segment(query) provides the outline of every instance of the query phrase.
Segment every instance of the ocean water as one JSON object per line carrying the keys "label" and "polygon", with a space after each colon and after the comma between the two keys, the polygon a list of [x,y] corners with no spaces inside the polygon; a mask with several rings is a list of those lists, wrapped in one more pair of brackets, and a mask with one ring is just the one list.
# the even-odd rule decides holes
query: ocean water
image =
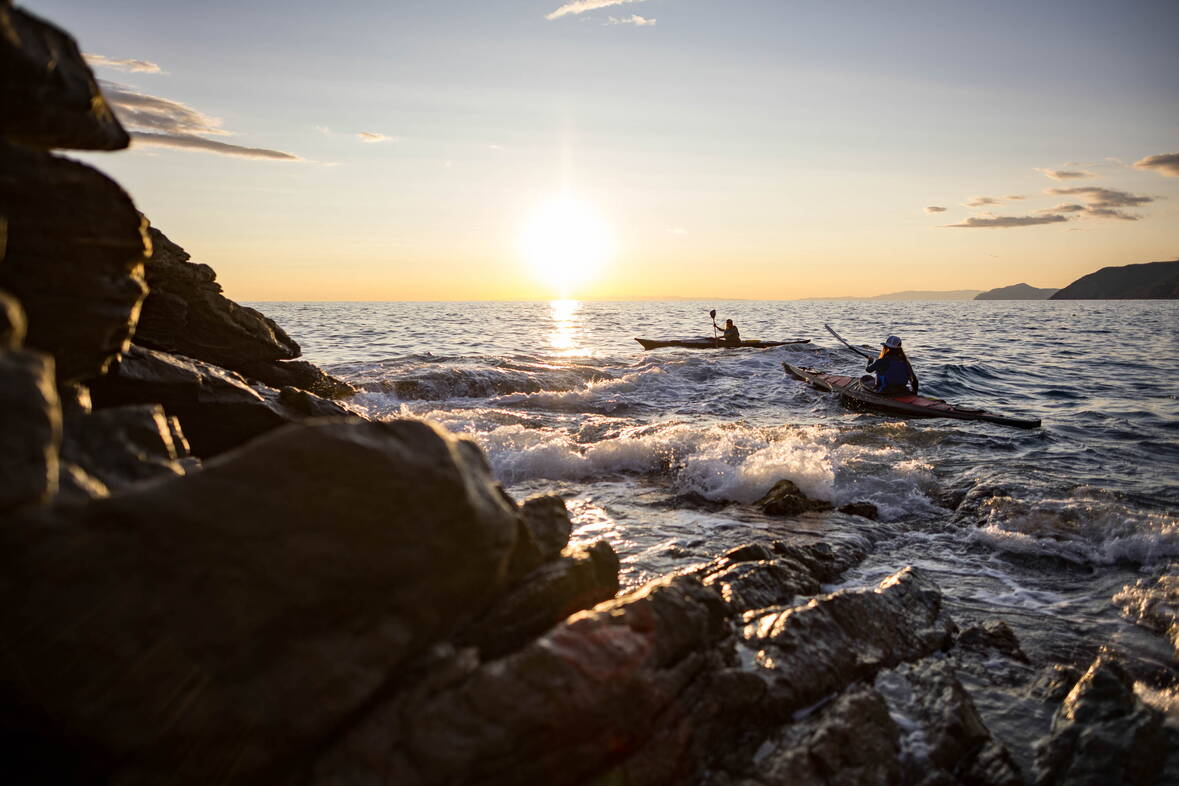
{"label": "ocean water", "polygon": [[[1004,619],[1036,659],[1087,663],[1104,643],[1120,649],[1146,684],[1165,688],[1176,680],[1174,652],[1166,639],[1124,615],[1112,596],[1142,581],[1144,588],[1179,565],[1179,302],[591,302],[529,303],[255,303],[301,343],[306,357],[364,389],[351,405],[374,417],[425,416],[472,437],[485,449],[496,475],[513,495],[563,494],[574,518],[576,543],[605,538],[619,551],[626,586],[709,559],[738,544],[801,532],[831,539],[855,539],[869,547],[871,556],[844,581],[863,585],[908,564],[920,565],[942,586],[952,613],[962,627],[987,619]],[[875,344],[891,333],[901,335],[925,393],[998,412],[1043,418],[1043,428],[1029,431],[954,420],[915,420],[851,411],[835,398],[784,375],[782,361],[851,374],[862,374],[863,363],[822,330],[827,321],[852,342]],[[792,479],[807,493],[839,504],[866,500],[880,508],[879,523],[837,513],[784,520],[764,516],[748,506],[780,478]],[[719,319],[733,318],[747,339],[813,339],[809,345],[768,349],[643,351],[632,338],[712,335],[707,309],[716,307]],[[1010,696],[996,696],[989,719],[1012,711]]]}

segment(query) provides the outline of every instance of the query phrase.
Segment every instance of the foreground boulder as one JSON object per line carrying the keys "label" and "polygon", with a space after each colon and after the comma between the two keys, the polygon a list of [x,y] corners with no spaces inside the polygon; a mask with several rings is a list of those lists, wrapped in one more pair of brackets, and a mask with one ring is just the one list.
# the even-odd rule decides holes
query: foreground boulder
{"label": "foreground boulder", "polygon": [[27,505],[48,502],[56,493],[58,484],[61,414],[54,379],[53,358],[25,350],[0,351],[0,513]]}
{"label": "foreground boulder", "polygon": [[19,602],[0,604],[0,628],[10,632],[0,664],[0,727],[6,771],[38,773],[42,782],[111,781],[127,783],[287,782],[305,757],[376,700],[407,661],[478,614],[503,586],[519,515],[494,484],[484,461],[455,437],[419,421],[386,423],[342,422],[284,429],[187,476],[143,486],[82,506],[58,506],[10,518],[0,530],[0,594]]}

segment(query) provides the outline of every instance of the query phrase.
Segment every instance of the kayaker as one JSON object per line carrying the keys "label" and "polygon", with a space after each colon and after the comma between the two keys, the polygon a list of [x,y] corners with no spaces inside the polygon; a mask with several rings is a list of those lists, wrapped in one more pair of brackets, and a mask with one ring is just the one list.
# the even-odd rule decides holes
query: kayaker
{"label": "kayaker", "polygon": [[911,384],[911,391],[915,396],[918,392],[918,380],[907,357],[902,348],[902,340],[893,334],[883,342],[880,356],[867,364],[866,371],[876,373],[875,392],[890,395],[909,393]]}
{"label": "kayaker", "polygon": [[726,319],[725,324],[723,329],[718,326],[714,320],[713,324],[714,328],[723,330],[723,335],[720,341],[724,346],[731,347],[741,347],[741,341],[739,331],[732,319]]}

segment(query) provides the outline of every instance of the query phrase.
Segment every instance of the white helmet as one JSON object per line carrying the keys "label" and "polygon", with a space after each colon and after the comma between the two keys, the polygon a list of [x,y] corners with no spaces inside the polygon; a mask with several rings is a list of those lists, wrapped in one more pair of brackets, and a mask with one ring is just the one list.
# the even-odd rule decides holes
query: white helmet
{"label": "white helmet", "polygon": [[894,349],[898,349],[902,347],[902,342],[900,338],[894,335],[889,335],[882,345]]}

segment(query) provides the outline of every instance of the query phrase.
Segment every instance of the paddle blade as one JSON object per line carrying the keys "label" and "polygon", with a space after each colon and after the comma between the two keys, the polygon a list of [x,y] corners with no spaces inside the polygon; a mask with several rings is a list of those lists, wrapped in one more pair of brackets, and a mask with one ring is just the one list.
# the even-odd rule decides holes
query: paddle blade
{"label": "paddle blade", "polygon": [[716,315],[716,310],[714,310],[716,309],[710,310],[709,314],[712,319],[715,319]]}

